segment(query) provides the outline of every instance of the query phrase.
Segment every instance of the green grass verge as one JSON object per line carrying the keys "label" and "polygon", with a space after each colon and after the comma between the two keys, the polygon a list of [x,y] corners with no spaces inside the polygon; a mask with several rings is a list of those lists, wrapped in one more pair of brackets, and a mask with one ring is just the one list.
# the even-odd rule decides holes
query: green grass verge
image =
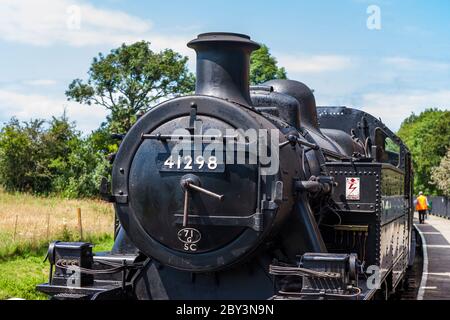
{"label": "green grass verge", "polygon": [[[0,260],[0,300],[11,298],[21,298],[29,300],[40,300],[47,299],[46,296],[36,291],[35,286],[38,284],[48,282],[48,274],[49,266],[48,262],[43,262],[45,256],[46,248],[42,247],[35,250],[31,250],[27,252],[21,250],[21,256],[4,258]],[[111,236],[106,235],[89,241],[95,245],[94,252],[104,251],[108,251],[112,248],[113,240]]]}
{"label": "green grass verge", "polygon": [[[31,256],[38,256],[45,255],[50,241],[42,240],[36,240],[32,242],[18,241],[14,242],[7,234],[0,232],[0,262],[22,257],[23,258]],[[86,235],[83,239],[83,241],[92,243],[100,246],[106,241],[112,237],[108,234],[104,234],[102,235]],[[80,241],[79,237],[77,233],[69,230],[65,230],[54,238],[66,242],[75,242]]]}
{"label": "green grass verge", "polygon": [[40,283],[43,283],[47,281],[49,264],[43,262],[45,256],[32,256],[25,258],[18,258],[8,261],[0,262],[0,300],[11,298],[21,298],[29,300],[39,300],[46,299],[46,296],[36,291],[35,286]]}

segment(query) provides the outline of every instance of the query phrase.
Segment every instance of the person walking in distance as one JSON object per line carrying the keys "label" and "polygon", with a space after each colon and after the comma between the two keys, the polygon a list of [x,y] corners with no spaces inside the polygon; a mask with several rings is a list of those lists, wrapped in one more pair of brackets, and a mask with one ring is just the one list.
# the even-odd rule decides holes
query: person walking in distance
{"label": "person walking in distance", "polygon": [[418,193],[420,194],[419,195],[416,200],[416,211],[418,211],[419,215],[419,220],[420,224],[423,224],[425,219],[425,216],[427,212],[428,208],[428,202],[427,197],[424,196],[422,191]]}

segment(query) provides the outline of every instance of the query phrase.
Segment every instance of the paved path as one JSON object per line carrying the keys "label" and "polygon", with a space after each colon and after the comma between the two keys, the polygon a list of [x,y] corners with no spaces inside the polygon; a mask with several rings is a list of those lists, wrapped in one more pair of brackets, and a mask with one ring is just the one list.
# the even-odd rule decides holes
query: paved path
{"label": "paved path", "polygon": [[428,215],[428,218],[423,225],[419,224],[416,220],[416,226],[419,231],[422,238],[422,242],[424,247],[423,252],[423,274],[418,296],[418,300],[450,300],[450,220]]}

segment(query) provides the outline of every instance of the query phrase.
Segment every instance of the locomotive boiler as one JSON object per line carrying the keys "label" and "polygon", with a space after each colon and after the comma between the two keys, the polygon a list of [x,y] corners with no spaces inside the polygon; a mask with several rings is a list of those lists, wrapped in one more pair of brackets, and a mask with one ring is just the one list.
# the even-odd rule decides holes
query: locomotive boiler
{"label": "locomotive boiler", "polygon": [[53,242],[49,248],[50,275],[48,282],[37,288],[55,299],[370,299],[380,294],[384,297],[400,288],[414,257],[412,242],[411,156],[405,145],[381,121],[362,111],[343,107],[317,107],[313,91],[302,83],[290,80],[273,80],[255,87],[249,87],[249,55],[260,46],[245,35],[229,33],[206,33],[187,44],[197,52],[196,94],[165,101],[144,114],[124,137],[113,163],[111,183],[104,178],[101,187],[103,197],[114,204],[117,220],[114,246],[110,252],[92,254],[92,244]]}

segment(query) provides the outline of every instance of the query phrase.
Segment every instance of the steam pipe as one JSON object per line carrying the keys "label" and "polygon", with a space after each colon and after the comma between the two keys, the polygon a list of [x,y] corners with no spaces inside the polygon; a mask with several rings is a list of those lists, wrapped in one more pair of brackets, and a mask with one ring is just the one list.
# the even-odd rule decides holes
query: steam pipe
{"label": "steam pipe", "polygon": [[317,224],[313,213],[306,196],[300,196],[295,206],[295,210],[297,211],[301,224],[301,231],[304,236],[307,248],[307,252],[322,253],[327,253],[327,249]]}

